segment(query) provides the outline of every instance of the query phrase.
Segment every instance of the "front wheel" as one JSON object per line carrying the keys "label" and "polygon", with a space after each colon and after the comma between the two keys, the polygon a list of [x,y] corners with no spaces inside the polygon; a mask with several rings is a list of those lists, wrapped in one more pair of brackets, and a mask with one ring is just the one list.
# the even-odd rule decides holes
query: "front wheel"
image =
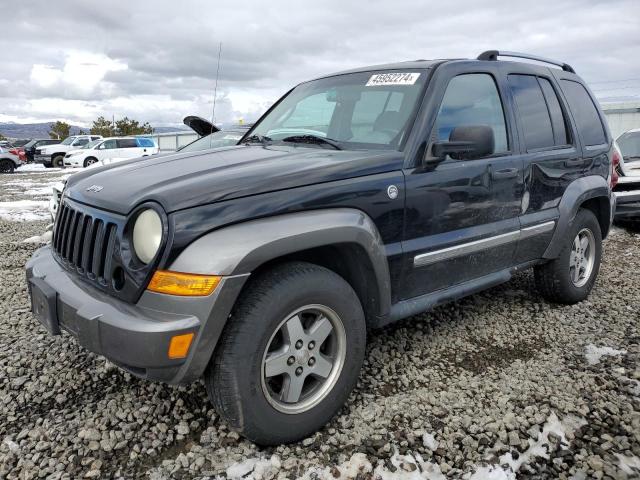
{"label": "front wheel", "polygon": [[15,164],[10,160],[4,159],[6,160],[0,160],[0,173],[13,173],[15,168]]}
{"label": "front wheel", "polygon": [[535,283],[541,294],[548,300],[559,303],[570,304],[576,303],[587,298],[595,283],[601,260],[602,248],[602,241],[600,225],[596,217],[590,210],[580,209],[576,215],[567,236],[559,257],[545,264],[535,267],[534,272]]}
{"label": "front wheel", "polygon": [[97,159],[93,157],[89,157],[84,160],[84,168],[86,168],[91,165],[97,163]]}
{"label": "front wheel", "polygon": [[64,156],[62,155],[57,155],[59,156],[55,156],[52,160],[52,166],[55,168],[64,168]]}
{"label": "front wheel", "polygon": [[343,278],[328,269],[312,264],[297,262],[277,266],[249,282],[228,322],[214,357],[205,374],[205,383],[209,397],[220,416],[245,437],[261,445],[274,445],[296,441],[313,433],[329,421],[346,401],[357,380],[364,357],[366,341],[366,327],[363,310],[355,292]]}

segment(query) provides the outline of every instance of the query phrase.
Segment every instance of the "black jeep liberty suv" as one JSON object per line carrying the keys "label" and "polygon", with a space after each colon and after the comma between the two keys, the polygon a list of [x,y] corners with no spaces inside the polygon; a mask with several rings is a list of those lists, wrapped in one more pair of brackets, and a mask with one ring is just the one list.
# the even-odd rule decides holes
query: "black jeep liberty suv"
{"label": "black jeep liberty suv", "polygon": [[[367,331],[509,280],[514,272],[533,266],[540,294],[550,301],[570,304],[586,299],[594,284],[601,260],[601,244],[610,227],[615,202],[611,190],[616,181],[611,136],[594,96],[569,65],[514,52],[489,51],[472,60],[423,60],[361,68],[302,83],[283,96],[235,146],[128,161],[79,173],[68,180],[57,215],[51,245],[38,250],[26,266],[34,316],[54,335],[66,331],[82,346],[105,357],[139,378],[181,384],[203,378],[209,397],[222,418],[241,434],[260,444],[291,442],[311,434],[330,420],[354,389],[365,353]],[[497,57],[521,57],[527,61],[503,61]]]}

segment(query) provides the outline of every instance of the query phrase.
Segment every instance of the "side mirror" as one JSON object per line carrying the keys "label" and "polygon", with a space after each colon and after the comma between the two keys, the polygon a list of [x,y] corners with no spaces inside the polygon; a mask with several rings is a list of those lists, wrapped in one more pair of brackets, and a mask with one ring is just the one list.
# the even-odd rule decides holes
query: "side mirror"
{"label": "side mirror", "polygon": [[479,125],[477,126],[465,126],[455,127],[451,132],[448,141],[442,141],[434,143],[432,147],[432,155],[437,159],[442,160],[448,155],[457,160],[474,159],[485,157],[490,155],[494,152],[495,144],[494,136],[492,128],[486,125]]}

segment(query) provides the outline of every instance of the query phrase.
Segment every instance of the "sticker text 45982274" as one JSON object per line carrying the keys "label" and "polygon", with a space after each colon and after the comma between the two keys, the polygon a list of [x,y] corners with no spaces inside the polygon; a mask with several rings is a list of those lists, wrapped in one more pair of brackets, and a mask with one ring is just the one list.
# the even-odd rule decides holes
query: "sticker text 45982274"
{"label": "sticker text 45982274", "polygon": [[413,72],[392,72],[394,73],[373,74],[369,79],[365,86],[376,86],[399,85],[414,85],[421,73]]}

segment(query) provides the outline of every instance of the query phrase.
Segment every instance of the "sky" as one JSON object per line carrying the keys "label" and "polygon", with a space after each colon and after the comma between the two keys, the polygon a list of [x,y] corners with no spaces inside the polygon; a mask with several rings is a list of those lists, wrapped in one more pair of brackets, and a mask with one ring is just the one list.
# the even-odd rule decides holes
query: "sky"
{"label": "sky", "polygon": [[330,1],[271,1],[113,0],[59,0],[53,1],[3,0],[3,33],[0,37],[0,121],[24,123],[60,120],[87,127],[98,115],[133,118],[157,126],[179,125],[184,116],[195,114],[211,119],[219,44],[222,48],[215,117],[219,124],[255,120],[265,109],[297,83],[329,73],[359,66],[423,58],[473,58],[487,49],[521,51],[557,59],[571,64],[603,101],[640,98],[640,1],[541,0],[443,1],[408,0]]}

